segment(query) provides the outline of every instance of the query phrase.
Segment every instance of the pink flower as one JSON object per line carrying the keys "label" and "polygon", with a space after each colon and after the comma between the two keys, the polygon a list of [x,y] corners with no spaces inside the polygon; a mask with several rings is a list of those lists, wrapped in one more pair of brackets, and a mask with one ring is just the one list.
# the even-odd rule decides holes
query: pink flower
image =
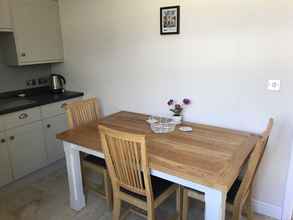
{"label": "pink flower", "polygon": [[191,100],[187,98],[185,98],[184,100],[183,98],[183,102],[185,105],[189,105],[191,102]]}
{"label": "pink flower", "polygon": [[171,98],[168,102],[168,105],[173,107],[170,107],[170,111],[173,112],[174,116],[178,116],[182,115],[182,113],[184,109],[185,106],[190,104],[191,102],[191,100],[187,98],[184,98],[181,105],[181,103],[178,103],[176,102],[172,99]]}
{"label": "pink flower", "polygon": [[170,106],[174,104],[174,100],[172,99],[171,98],[168,102],[169,107]]}

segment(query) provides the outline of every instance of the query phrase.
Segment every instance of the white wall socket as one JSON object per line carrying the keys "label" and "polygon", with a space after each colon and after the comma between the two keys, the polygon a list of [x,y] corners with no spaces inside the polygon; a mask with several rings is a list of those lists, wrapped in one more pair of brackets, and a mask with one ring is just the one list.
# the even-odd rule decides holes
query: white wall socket
{"label": "white wall socket", "polygon": [[268,84],[267,89],[270,91],[280,91],[281,87],[281,80],[268,80]]}

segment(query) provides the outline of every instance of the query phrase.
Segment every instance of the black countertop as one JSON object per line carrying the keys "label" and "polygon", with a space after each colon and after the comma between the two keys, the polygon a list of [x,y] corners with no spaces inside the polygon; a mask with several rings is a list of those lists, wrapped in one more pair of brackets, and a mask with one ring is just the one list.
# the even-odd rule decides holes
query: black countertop
{"label": "black countertop", "polygon": [[[80,92],[70,91],[66,91],[63,93],[59,94],[55,94],[50,91],[48,87],[42,87],[38,88],[24,90],[20,90],[3,93],[0,93],[0,115],[14,112],[26,109],[44,105],[57,102],[62,101],[73,98],[80,97],[84,95],[84,93]],[[25,97],[19,97],[19,94],[25,94]]]}

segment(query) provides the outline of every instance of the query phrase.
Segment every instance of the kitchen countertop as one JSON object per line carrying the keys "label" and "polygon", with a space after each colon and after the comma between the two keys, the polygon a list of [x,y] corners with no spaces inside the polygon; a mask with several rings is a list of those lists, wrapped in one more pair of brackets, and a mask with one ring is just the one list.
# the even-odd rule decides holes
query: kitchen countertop
{"label": "kitchen countertop", "polygon": [[[12,91],[10,92],[0,93],[0,115],[14,112],[22,110],[40,106],[61,101],[62,101],[73,98],[80,97],[84,95],[85,94],[81,92],[69,91],[65,91],[64,93],[58,94],[54,94],[50,91],[48,87],[40,87],[40,88]],[[19,97],[19,94],[25,94],[25,96],[23,97]]]}

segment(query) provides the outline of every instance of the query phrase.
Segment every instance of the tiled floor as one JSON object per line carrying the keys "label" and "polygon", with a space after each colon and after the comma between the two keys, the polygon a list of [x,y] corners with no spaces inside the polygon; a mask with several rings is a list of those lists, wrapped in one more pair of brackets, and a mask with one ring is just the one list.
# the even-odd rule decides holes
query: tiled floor
{"label": "tiled floor", "polygon": [[[3,220],[111,220],[111,211],[108,209],[104,200],[99,198],[92,193],[89,193],[87,200],[87,207],[79,212],[74,211],[69,208],[68,197],[68,189],[65,169],[63,168],[45,175],[44,174],[34,178],[28,177],[19,181],[15,184],[6,187],[0,191],[0,219]],[[173,215],[175,208],[175,198],[172,198],[160,207],[157,211],[158,220],[164,220]],[[203,204],[193,201],[190,213],[190,219],[203,219]],[[143,218],[133,215],[127,217],[128,220],[139,220]],[[259,216],[255,216],[255,220],[269,220],[270,218]]]}

